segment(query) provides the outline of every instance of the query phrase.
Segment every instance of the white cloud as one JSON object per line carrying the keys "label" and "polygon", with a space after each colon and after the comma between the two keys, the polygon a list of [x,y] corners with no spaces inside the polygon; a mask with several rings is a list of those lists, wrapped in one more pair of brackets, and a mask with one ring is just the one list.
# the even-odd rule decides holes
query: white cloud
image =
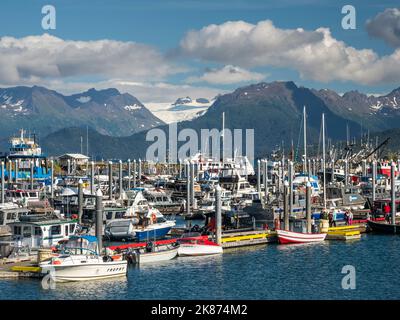
{"label": "white cloud", "polygon": [[373,18],[367,21],[366,26],[369,35],[379,38],[383,39],[385,42],[394,47],[400,47],[400,10],[396,8],[389,8],[380,13]]}
{"label": "white cloud", "polygon": [[350,81],[367,85],[385,83],[392,83],[400,81],[400,49],[389,55],[380,57],[371,49],[358,50],[332,37],[329,28],[319,28],[313,31],[306,31],[300,28],[296,29],[282,29],[275,27],[270,19],[253,24],[242,21],[229,21],[219,25],[212,24],[204,27],[200,30],[190,30],[180,42],[180,50],[184,55],[204,60],[236,65],[242,67],[268,66],[285,67],[297,70],[302,78],[325,82],[336,80],[343,81]]}
{"label": "white cloud", "polygon": [[153,47],[139,43],[110,40],[80,41],[66,40],[46,34],[38,36],[28,36],[23,38],[5,37],[0,38],[0,82],[11,84],[36,84],[42,80],[48,78],[58,79],[83,76],[91,76],[109,78],[115,76],[133,79],[162,79],[171,74],[184,71],[184,69],[174,65]]}
{"label": "white cloud", "polygon": [[227,65],[220,69],[212,69],[205,72],[202,76],[198,77],[189,77],[187,80],[189,83],[200,82],[204,81],[213,84],[231,84],[243,82],[255,81],[259,81],[264,80],[266,76],[260,73],[248,71],[248,70],[235,66]]}

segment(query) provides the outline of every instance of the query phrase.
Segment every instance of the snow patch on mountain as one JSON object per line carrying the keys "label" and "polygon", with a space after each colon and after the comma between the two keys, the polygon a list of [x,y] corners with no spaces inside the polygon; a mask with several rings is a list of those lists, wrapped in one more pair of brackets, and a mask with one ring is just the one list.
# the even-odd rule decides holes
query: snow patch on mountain
{"label": "snow patch on mountain", "polygon": [[192,99],[189,97],[185,97],[183,98],[179,98],[173,103],[162,103],[152,102],[146,103],[146,107],[157,117],[167,123],[172,123],[184,121],[193,119],[203,115],[212,104],[215,100],[209,100],[204,98]]}

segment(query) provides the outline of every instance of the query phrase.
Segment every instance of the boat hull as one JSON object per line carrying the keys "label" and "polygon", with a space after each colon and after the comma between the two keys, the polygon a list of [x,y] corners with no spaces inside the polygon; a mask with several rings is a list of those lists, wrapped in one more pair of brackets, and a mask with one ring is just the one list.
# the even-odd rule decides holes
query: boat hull
{"label": "boat hull", "polygon": [[172,226],[167,226],[163,227],[158,227],[150,229],[146,229],[142,230],[138,229],[135,230],[135,236],[136,240],[140,242],[145,241],[163,238],[167,235],[170,230],[171,230]]}
{"label": "boat hull", "polygon": [[400,234],[400,225],[375,222],[369,220],[368,222],[368,226],[370,227],[373,232],[388,234]]}
{"label": "boat hull", "polygon": [[115,261],[103,263],[96,263],[84,265],[62,265],[44,264],[40,265],[42,269],[42,273],[45,274],[50,273],[51,277],[57,282],[84,281],[102,279],[126,276],[127,272],[127,260],[121,261]]}
{"label": "boat hull", "polygon": [[199,245],[185,244],[181,244],[178,250],[178,255],[181,256],[202,256],[211,255],[222,254],[223,250],[221,246],[209,245]]}
{"label": "boat hull", "polygon": [[306,243],[321,242],[325,240],[327,234],[325,233],[310,234],[306,233],[299,233],[290,231],[282,230],[278,229],[280,230],[277,230],[277,234],[279,243],[284,244]]}
{"label": "boat hull", "polygon": [[178,248],[174,248],[174,249],[163,250],[154,252],[147,253],[143,253],[139,254],[138,263],[140,264],[144,264],[153,263],[171,260],[175,258],[178,254]]}

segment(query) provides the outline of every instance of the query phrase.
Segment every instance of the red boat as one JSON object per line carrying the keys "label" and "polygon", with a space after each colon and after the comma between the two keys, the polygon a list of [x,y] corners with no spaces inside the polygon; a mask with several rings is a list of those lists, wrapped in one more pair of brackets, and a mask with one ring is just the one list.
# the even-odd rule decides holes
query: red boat
{"label": "red boat", "polygon": [[279,243],[284,244],[302,243],[321,242],[325,240],[327,234],[325,233],[302,233],[277,229],[277,234]]}

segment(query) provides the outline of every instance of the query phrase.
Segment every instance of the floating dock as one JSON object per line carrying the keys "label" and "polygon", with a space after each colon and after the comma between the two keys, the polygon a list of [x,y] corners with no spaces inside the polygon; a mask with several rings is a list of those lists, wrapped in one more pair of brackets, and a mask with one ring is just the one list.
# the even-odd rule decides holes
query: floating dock
{"label": "floating dock", "polygon": [[221,238],[223,248],[232,248],[246,246],[264,244],[278,241],[277,240],[277,236],[275,231],[268,231],[262,230],[258,231],[257,230],[253,231],[249,231],[230,233],[223,233]]}
{"label": "floating dock", "polygon": [[[326,239],[329,240],[356,240],[361,238],[361,232],[363,229],[360,225],[346,225],[348,226],[333,227],[329,227]],[[365,228],[364,227],[364,232],[365,232]]]}

